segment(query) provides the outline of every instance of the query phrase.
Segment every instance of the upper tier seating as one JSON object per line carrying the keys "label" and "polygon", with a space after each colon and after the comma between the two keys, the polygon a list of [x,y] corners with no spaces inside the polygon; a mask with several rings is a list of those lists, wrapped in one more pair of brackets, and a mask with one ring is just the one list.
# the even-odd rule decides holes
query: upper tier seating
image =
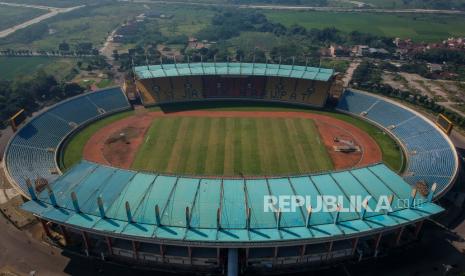
{"label": "upper tier seating", "polygon": [[56,151],[60,144],[68,134],[81,125],[107,113],[111,113],[130,108],[129,102],[123,92],[120,88],[112,88],[94,92],[90,92],[70,99],[60,103],[46,110],[35,117],[23,127],[19,131],[10,142],[5,154],[5,158],[6,166],[11,176],[23,191],[27,192],[26,179],[33,181],[38,178],[44,178],[50,182],[58,177],[59,169],[56,167],[55,156]]}
{"label": "upper tier seating", "polygon": [[414,185],[419,181],[425,181],[430,188],[433,183],[438,183],[438,193],[445,191],[455,176],[457,165],[457,158],[455,150],[441,131],[423,117],[412,111],[388,100],[365,93],[350,90],[346,90],[339,102],[338,109],[355,115],[362,116],[388,129],[404,145],[408,159],[407,167],[404,179],[412,185]]}

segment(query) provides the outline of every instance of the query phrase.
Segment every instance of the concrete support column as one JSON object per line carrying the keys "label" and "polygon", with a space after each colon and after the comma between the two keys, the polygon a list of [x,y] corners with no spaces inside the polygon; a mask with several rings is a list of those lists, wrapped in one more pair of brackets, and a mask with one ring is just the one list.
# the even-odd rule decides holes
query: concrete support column
{"label": "concrete support column", "polygon": [[415,227],[414,236],[416,238],[418,238],[420,232],[424,223],[424,219],[423,221],[421,221],[417,223],[416,223]]}
{"label": "concrete support column", "polygon": [[276,264],[278,255],[278,247],[274,247],[273,260],[273,264]]}
{"label": "concrete support column", "polygon": [[165,262],[165,252],[164,247],[161,243],[160,245],[160,253],[162,257],[163,262]]}
{"label": "concrete support column", "polygon": [[111,238],[107,236],[106,235],[105,239],[109,253],[109,255],[113,255],[112,246]]}
{"label": "concrete support column", "polygon": [[192,266],[192,249],[189,245],[188,247],[188,252],[189,262]]}
{"label": "concrete support column", "polygon": [[83,241],[83,242],[85,249],[86,255],[89,255],[90,249],[90,243],[86,232],[82,231],[81,233]]}
{"label": "concrete support column", "polygon": [[229,250],[228,248],[228,255],[227,272],[227,276],[238,276],[238,249],[234,248],[230,248]]}
{"label": "concrete support column", "polygon": [[352,256],[355,255],[359,240],[358,236],[357,239],[356,237],[353,241],[353,245],[351,254]]}
{"label": "concrete support column", "polygon": [[382,236],[382,232],[381,234],[380,232],[376,238],[375,243],[374,253],[375,251],[374,256],[375,257],[377,257],[378,253],[378,250]]}
{"label": "concrete support column", "polygon": [[395,242],[395,246],[399,246],[399,244],[400,244],[403,232],[404,232],[405,226],[402,226],[399,230],[398,234],[397,234]]}
{"label": "concrete support column", "polygon": [[333,248],[333,241],[331,241],[329,245],[328,254],[327,252],[326,260],[328,260]]}
{"label": "concrete support column", "polygon": [[305,244],[301,246],[300,251],[300,256],[302,259],[305,254],[306,248],[306,244]]}
{"label": "concrete support column", "polygon": [[138,242],[134,241],[132,241],[132,245],[134,254],[134,258],[137,260],[139,259],[138,244]]}
{"label": "concrete support column", "polygon": [[39,219],[43,228],[44,231],[47,237],[50,237],[51,235],[50,230],[47,224],[47,221],[43,220],[44,219]]}
{"label": "concrete support column", "polygon": [[66,227],[62,225],[59,225],[60,229],[64,239],[65,243],[65,245],[69,245],[70,243],[70,241],[68,233]]}

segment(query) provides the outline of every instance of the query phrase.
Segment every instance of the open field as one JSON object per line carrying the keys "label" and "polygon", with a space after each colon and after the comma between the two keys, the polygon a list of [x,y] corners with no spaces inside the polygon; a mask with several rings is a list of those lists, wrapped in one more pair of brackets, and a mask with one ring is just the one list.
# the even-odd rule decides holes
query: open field
{"label": "open field", "polygon": [[253,49],[256,47],[264,51],[271,51],[273,47],[284,46],[288,44],[289,42],[286,38],[279,37],[272,33],[256,32],[242,32],[239,36],[229,39],[227,44],[231,51],[235,52],[235,49]]}
{"label": "open field", "polygon": [[266,11],[264,12],[271,21],[281,23],[286,26],[290,26],[294,24],[302,25],[307,28],[315,28],[320,29],[330,27],[334,27],[342,31],[347,32],[355,31],[372,33],[373,34],[392,37],[411,38],[417,41],[437,41],[445,39],[452,36],[465,36],[465,30],[462,26],[464,26],[465,22],[463,15],[444,15],[412,14],[394,14],[372,13],[349,13],[327,12],[303,11]]}
{"label": "open field", "polygon": [[401,8],[409,8],[432,9],[446,9],[460,7],[465,7],[465,0],[459,0],[437,1],[433,0],[429,1],[421,0],[412,0],[408,1],[402,0],[360,0],[360,1],[378,8],[398,9]]}
{"label": "open field", "polygon": [[92,3],[92,1],[90,0],[3,0],[0,2],[6,2],[18,4],[22,4],[37,5],[55,7],[70,7],[75,6]]}
{"label": "open field", "polygon": [[[312,120],[302,119],[267,118],[219,118],[197,117],[170,117],[168,118],[156,118],[146,135],[145,143],[140,147],[132,167],[133,169],[181,174],[238,176],[243,175],[278,175],[330,170],[333,168],[330,157],[321,140],[317,129]],[[302,149],[309,154],[295,155],[296,149]]]}
{"label": "open field", "polygon": [[16,77],[21,76],[26,76],[31,75],[35,73],[40,70],[43,70],[48,73],[54,75],[58,79],[66,79],[70,76],[72,68],[75,66],[77,61],[74,59],[59,58],[47,57],[0,57],[0,80],[10,80]]}
{"label": "open field", "polygon": [[[58,15],[52,18],[25,29],[19,31],[5,38],[0,40],[0,48],[21,48],[47,50],[56,50],[61,42],[65,41],[72,45],[85,42],[90,42],[96,47],[102,46],[110,32],[123,23],[144,11],[146,9],[141,5],[131,5],[116,3],[112,4],[93,6],[88,6],[63,14]],[[35,30],[33,35],[28,34],[32,28]]]}
{"label": "open field", "polygon": [[15,7],[0,5],[0,31],[11,27],[46,13],[48,11],[37,9],[29,8]]}
{"label": "open field", "polygon": [[192,36],[209,24],[214,14],[212,8],[205,7],[169,5],[170,6],[158,5],[153,5],[151,9],[169,15],[173,15],[173,18],[169,19],[158,19],[159,28],[163,35],[170,37],[178,35],[183,35]]}

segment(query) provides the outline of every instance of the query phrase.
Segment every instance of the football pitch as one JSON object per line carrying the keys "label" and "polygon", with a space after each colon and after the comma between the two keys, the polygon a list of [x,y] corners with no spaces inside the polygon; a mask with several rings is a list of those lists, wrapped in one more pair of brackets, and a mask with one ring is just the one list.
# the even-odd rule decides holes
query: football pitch
{"label": "football pitch", "polygon": [[213,117],[161,117],[155,118],[149,129],[132,165],[132,169],[178,174],[194,175],[229,176],[278,175],[293,174],[332,170],[333,166],[331,158],[327,151],[313,120],[301,118],[279,118]]}

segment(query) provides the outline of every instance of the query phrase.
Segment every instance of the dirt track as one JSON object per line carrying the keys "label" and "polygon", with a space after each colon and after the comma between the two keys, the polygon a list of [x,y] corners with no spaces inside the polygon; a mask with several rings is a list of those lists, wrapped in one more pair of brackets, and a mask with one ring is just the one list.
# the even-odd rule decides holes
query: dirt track
{"label": "dirt track", "polygon": [[[187,116],[192,117],[237,117],[258,118],[262,117],[271,118],[306,118],[314,120],[327,149],[333,161],[335,169],[342,169],[349,168],[371,164],[382,160],[382,153],[376,142],[367,134],[353,125],[337,119],[327,116],[313,113],[291,112],[262,112],[224,111],[220,112],[200,111],[185,111],[173,113],[152,112],[140,113],[113,123],[101,129],[92,136],[85,146],[83,155],[84,159],[95,162],[127,169],[130,168],[139,147],[144,141],[145,134],[154,118],[159,117]],[[337,136],[341,140],[352,141],[355,145],[360,147],[360,152],[347,153],[337,152],[333,150],[333,146],[340,146],[345,144],[334,140]]]}

